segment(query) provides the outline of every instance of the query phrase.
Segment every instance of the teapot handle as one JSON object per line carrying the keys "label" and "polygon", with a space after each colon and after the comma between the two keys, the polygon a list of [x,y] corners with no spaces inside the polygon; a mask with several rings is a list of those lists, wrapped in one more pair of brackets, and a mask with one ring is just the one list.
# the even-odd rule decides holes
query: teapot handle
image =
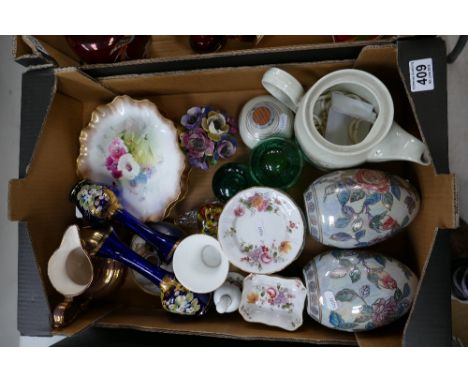
{"label": "teapot handle", "polygon": [[379,162],[391,160],[403,160],[412,162],[427,166],[431,163],[429,151],[426,145],[421,141],[401,128],[395,121],[392,125],[387,135],[382,142],[372,149],[367,159],[370,162]]}
{"label": "teapot handle", "polygon": [[268,92],[295,113],[304,94],[304,89],[297,79],[285,71],[278,68],[271,68],[265,72],[262,78],[262,85]]}

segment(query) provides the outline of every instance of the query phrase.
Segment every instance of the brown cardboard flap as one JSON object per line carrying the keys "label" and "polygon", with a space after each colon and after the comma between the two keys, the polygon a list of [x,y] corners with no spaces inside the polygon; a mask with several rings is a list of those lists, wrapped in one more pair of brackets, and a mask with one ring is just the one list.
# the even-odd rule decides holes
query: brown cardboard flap
{"label": "brown cardboard flap", "polygon": [[[286,47],[295,45],[333,43],[332,36],[328,35],[318,36],[293,35],[289,36],[277,36],[267,35],[262,38],[258,44],[254,46],[249,43],[243,43],[232,39],[227,40],[226,44],[221,51],[224,52],[231,51],[234,53],[239,50],[252,49],[261,49],[279,47]],[[156,58],[177,57],[193,55],[197,55],[190,47],[188,35],[180,35],[178,36],[172,35],[160,36],[152,36],[149,52],[149,58]]]}
{"label": "brown cardboard flap", "polygon": [[25,221],[30,208],[30,204],[31,198],[28,197],[28,189],[27,182],[23,179],[13,179],[9,181],[9,191],[8,199],[9,209],[9,219],[12,221]]}
{"label": "brown cardboard flap", "polygon": [[[240,50],[253,49],[260,49],[301,45],[329,44],[334,42],[331,35],[306,35],[274,36],[268,35],[263,37],[257,45],[229,39],[221,51],[226,52],[230,51],[235,52]],[[194,56],[199,55],[191,49],[188,35],[152,35],[148,51],[148,59],[175,57]],[[80,60],[76,54],[66,41],[65,36],[57,35],[42,35],[37,37],[50,53],[49,54],[55,58],[60,67],[70,66],[74,66],[78,65]]]}
{"label": "brown cardboard flap", "polygon": [[380,78],[387,70],[393,72],[396,70],[397,56],[397,49],[395,45],[386,45],[382,46],[374,45],[368,45],[363,48],[355,62],[355,68],[367,71],[374,74],[378,73]]}
{"label": "brown cardboard flap", "polygon": [[19,58],[23,56],[32,54],[32,49],[26,44],[21,36],[17,36],[13,38],[13,50],[12,52],[15,58]]}
{"label": "brown cardboard flap", "polygon": [[[458,205],[458,195],[456,189],[456,179],[454,174],[435,174],[433,167],[424,167],[417,173],[419,185],[422,187],[421,192],[427,193],[427,197],[424,204],[421,208],[431,210],[427,212],[435,222],[435,226],[439,228],[455,229],[459,226]],[[437,190],[434,190],[434,184],[437,184]]]}
{"label": "brown cardboard flap", "polygon": [[58,329],[53,330],[53,335],[71,336],[80,332],[95,324],[98,321],[107,315],[115,309],[115,305],[104,301],[100,301],[97,303],[93,303],[91,307],[80,314],[80,319],[75,321],[68,326],[64,328]]}
{"label": "brown cardboard flap", "polygon": [[[145,309],[122,307],[103,318],[95,325],[101,327],[125,328],[149,331],[209,336],[253,340],[269,340],[302,342],[316,344],[356,345],[354,335],[350,333],[342,333],[330,330],[316,323],[305,322],[298,330],[291,332],[265,325],[245,322],[238,314],[220,315],[212,311],[206,316],[200,319],[193,319],[186,317],[168,314],[161,309]],[[304,321],[311,321],[311,319],[305,316]]]}
{"label": "brown cardboard flap", "polygon": [[[159,73],[110,77],[101,79],[102,84],[119,94],[136,95],[164,95],[212,92],[230,92],[250,90],[261,90],[264,94],[266,91],[260,83],[264,72],[272,66],[257,66],[253,67],[206,69],[180,72]],[[327,62],[302,64],[283,64],[277,66],[287,71],[293,76],[297,76],[305,87],[309,87],[320,78],[332,71],[348,68],[352,65],[353,60],[344,60]]]}
{"label": "brown cardboard flap", "polygon": [[[209,54],[198,54],[193,51],[189,44],[189,36],[177,35],[153,35],[149,46],[147,59],[133,61],[148,61],[170,59],[178,59],[182,58],[216,56],[220,54],[232,54],[241,53],[247,51],[259,51],[272,50],[280,48],[286,49],[298,46],[305,46],[314,47],[322,45],[326,46],[331,45],[342,45],[343,43],[333,43],[333,39],[331,35],[304,35],[274,36],[268,35],[264,36],[256,46],[252,44],[229,39],[221,51]],[[80,59],[66,41],[65,35],[39,35],[37,36],[30,36],[38,41],[43,49],[41,49],[45,55],[53,59],[58,67],[75,67],[80,65]],[[28,40],[28,36],[16,36],[15,40],[18,47],[15,53],[15,58],[18,60],[25,56],[40,58],[43,54]],[[118,65],[123,63],[117,63],[112,65]],[[96,64],[99,65],[110,65],[108,64]]]}
{"label": "brown cardboard flap", "polygon": [[66,94],[80,101],[85,102],[90,98],[90,92],[93,99],[102,102],[106,101],[115,94],[104,86],[85,74],[74,68],[68,68],[66,69],[57,69],[57,75],[59,91],[64,94]]}
{"label": "brown cardboard flap", "polygon": [[401,333],[405,324],[405,319],[401,319],[396,322],[392,324],[374,331],[364,332],[355,333],[356,339],[359,346],[373,347],[377,346],[382,347],[398,347],[402,346]]}
{"label": "brown cardboard flap", "polygon": [[[394,42],[398,36],[380,36],[376,39],[339,42],[335,43],[332,35],[264,35],[256,45],[250,42],[244,42],[234,39],[227,39],[225,46],[220,50],[212,53],[202,54],[195,53],[191,48],[189,42],[189,35],[153,35],[147,51],[147,58],[107,64],[98,64],[82,65],[87,71],[99,68],[108,68],[138,64],[146,64],[195,59],[216,59],[222,57],[240,56],[244,55],[294,51],[299,50],[314,50],[353,47],[359,48],[370,43],[377,44]],[[54,61],[58,67],[78,66],[83,63],[67,43],[64,35],[41,36],[33,36],[42,46],[45,53],[34,52],[27,45],[21,48],[31,57],[38,60],[46,58]],[[21,62],[21,57],[17,54],[15,59],[27,66],[27,61]],[[28,36],[16,36],[19,45],[22,39]]]}
{"label": "brown cardboard flap", "polygon": [[36,144],[27,175],[24,179],[11,181],[10,194],[10,214],[13,219],[26,221],[30,235],[32,247],[37,257],[37,265],[49,297],[49,303],[52,307],[58,302],[59,296],[53,289],[48,281],[46,272],[48,259],[60,242],[65,228],[74,222],[74,207],[68,200],[68,194],[77,180],[77,176],[74,170],[76,166],[76,158],[78,154],[78,138],[82,125],[81,104],[73,98],[56,93],[38,140]]}
{"label": "brown cardboard flap", "polygon": [[468,345],[468,302],[462,302],[453,298],[452,299],[452,313],[453,321],[452,319],[453,325],[453,335],[461,339],[465,347]]}
{"label": "brown cardboard flap", "polygon": [[56,63],[53,58],[50,57],[45,50],[40,48],[38,49],[38,46],[41,45],[38,41],[36,46],[32,41],[25,36],[16,36],[13,40],[13,47],[12,52],[13,56],[17,62],[25,66],[42,65],[46,64],[55,65]]}
{"label": "brown cardboard flap", "polygon": [[413,165],[414,172],[411,179],[413,184],[417,185],[422,201],[419,212],[415,219],[408,228],[408,233],[413,237],[412,244],[415,255],[413,264],[407,264],[415,271],[418,276],[422,275],[430,257],[436,235],[437,228],[456,228],[458,225],[458,216],[456,207],[455,178],[452,174],[437,175],[432,165],[428,167]]}
{"label": "brown cardboard flap", "polygon": [[[20,52],[22,52],[39,57],[43,56],[48,60],[55,63],[59,67],[63,67],[78,66],[79,62],[72,50],[67,46],[63,36],[48,36],[52,39],[46,39],[45,36],[20,36],[16,38],[20,47]],[[66,45],[58,44],[56,43],[61,42],[62,38]],[[20,58],[18,51],[15,58]]]}

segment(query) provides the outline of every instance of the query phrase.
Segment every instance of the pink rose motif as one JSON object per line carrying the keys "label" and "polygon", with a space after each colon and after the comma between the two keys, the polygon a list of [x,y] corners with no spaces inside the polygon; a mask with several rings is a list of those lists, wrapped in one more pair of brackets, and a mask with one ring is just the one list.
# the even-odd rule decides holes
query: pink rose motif
{"label": "pink rose motif", "polygon": [[244,215],[245,211],[240,205],[239,207],[237,207],[234,211],[234,213],[236,217],[240,217]]}
{"label": "pink rose motif", "polygon": [[106,158],[106,167],[108,171],[110,171],[113,178],[118,179],[122,176],[122,172],[119,170],[118,169],[118,159],[116,159],[111,156],[110,156]]}
{"label": "pink rose motif", "polygon": [[276,289],[271,287],[267,289],[266,292],[270,297],[270,298],[274,299],[276,297],[277,293],[277,291],[275,290]]}
{"label": "pink rose motif", "polygon": [[122,176],[122,172],[118,168],[119,159],[124,155],[128,153],[127,147],[126,146],[122,139],[118,137],[114,137],[108,147],[109,156],[106,159],[105,163],[107,170],[111,172],[112,176],[116,179],[118,179]]}
{"label": "pink rose motif", "polygon": [[389,179],[385,175],[385,174],[379,171],[370,170],[366,169],[359,169],[356,173],[355,177],[358,182],[362,184],[365,188],[371,191],[383,193],[387,192],[390,188],[390,183]]}
{"label": "pink rose motif", "polygon": [[384,271],[382,271],[378,273],[379,280],[378,278],[378,284],[381,288],[388,289],[395,289],[397,288],[397,284],[390,274]]}
{"label": "pink rose motif", "polygon": [[267,208],[268,204],[268,202],[264,199],[262,195],[258,193],[256,193],[248,199],[252,207],[256,209],[260,212],[265,210]]}
{"label": "pink rose motif", "polygon": [[263,263],[268,264],[272,262],[270,261],[274,259],[267,253],[269,252],[263,252],[261,256],[260,255],[260,259],[262,262]]}
{"label": "pink rose motif", "polygon": [[125,144],[121,138],[117,137],[115,137],[111,142],[108,148],[108,151],[111,157],[117,160],[122,156],[128,152],[127,148]]}
{"label": "pink rose motif", "polygon": [[213,155],[214,147],[214,143],[208,137],[203,129],[199,128],[194,128],[194,129],[182,134],[181,137],[182,142],[188,153],[190,157],[197,158],[202,158],[206,155],[211,157]]}

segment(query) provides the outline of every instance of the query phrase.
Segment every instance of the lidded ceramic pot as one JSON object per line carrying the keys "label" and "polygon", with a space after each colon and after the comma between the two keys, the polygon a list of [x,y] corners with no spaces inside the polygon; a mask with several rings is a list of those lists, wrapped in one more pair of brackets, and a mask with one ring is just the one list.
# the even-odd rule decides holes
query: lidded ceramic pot
{"label": "lidded ceramic pot", "polygon": [[[414,162],[423,165],[427,165],[431,163],[429,151],[424,143],[407,132],[394,121],[394,107],[391,95],[386,86],[375,76],[365,71],[353,69],[343,69],[332,72],[322,77],[305,92],[301,84],[290,74],[278,68],[271,68],[265,72],[262,81],[263,86],[276,98],[289,108],[295,112],[294,131],[295,137],[303,152],[310,161],[319,168],[330,170],[357,166],[365,162],[378,162],[394,160],[402,160]],[[337,91],[349,94],[354,94],[373,106],[377,117],[365,137],[357,143],[348,145],[336,144],[324,138],[321,133],[314,114],[321,97],[333,91]],[[353,127],[347,126],[352,131]]]}
{"label": "lidded ceramic pot", "polygon": [[304,194],[309,230],[312,237],[323,244],[340,248],[354,248],[370,246],[392,236],[410,224],[418,213],[420,205],[420,198],[414,187],[400,177],[376,170],[362,169],[353,169],[332,172],[320,177],[311,184]]}
{"label": "lidded ceramic pot", "polygon": [[315,320],[323,325],[334,329],[353,332],[371,330],[388,324],[396,320],[408,312],[414,299],[418,280],[412,271],[398,260],[373,252],[334,249],[317,256],[306,265],[303,270],[307,291],[307,312]]}
{"label": "lidded ceramic pot", "polygon": [[260,96],[252,99],[243,106],[239,119],[239,132],[244,143],[252,150],[259,142],[273,136],[281,136],[285,138],[291,138],[293,133],[294,114],[291,110],[272,96]]}

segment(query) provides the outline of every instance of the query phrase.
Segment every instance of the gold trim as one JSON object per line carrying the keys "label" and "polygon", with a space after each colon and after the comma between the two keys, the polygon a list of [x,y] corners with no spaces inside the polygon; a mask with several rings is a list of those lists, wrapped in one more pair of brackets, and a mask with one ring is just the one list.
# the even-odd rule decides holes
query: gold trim
{"label": "gold trim", "polygon": [[171,287],[174,287],[178,285],[178,283],[174,280],[176,279],[167,275],[166,274],[160,283],[161,297],[161,302],[163,302],[164,298],[164,294],[170,291]]}
{"label": "gold trim", "polygon": [[102,246],[111,232],[113,232],[111,228],[103,230],[98,230],[91,227],[86,227],[84,228],[80,228],[79,233],[83,249],[91,256],[95,256]]}
{"label": "gold trim", "polygon": [[167,257],[166,262],[168,263],[172,261],[173,256],[175,252],[175,251],[181,242],[183,240],[178,240],[173,246],[173,247]]}

